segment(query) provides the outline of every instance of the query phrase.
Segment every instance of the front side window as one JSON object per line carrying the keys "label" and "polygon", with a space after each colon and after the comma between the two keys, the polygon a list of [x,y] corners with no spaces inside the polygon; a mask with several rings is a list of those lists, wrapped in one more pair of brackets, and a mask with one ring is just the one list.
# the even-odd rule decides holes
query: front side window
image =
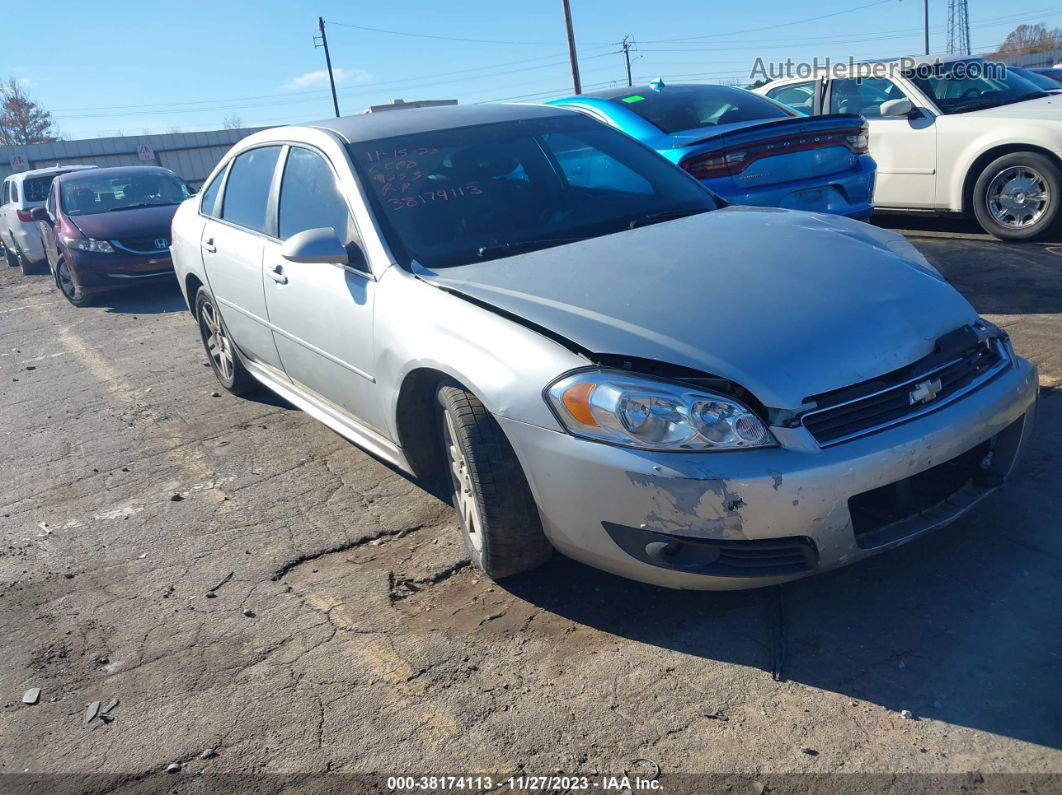
{"label": "front side window", "polygon": [[65,213],[69,215],[87,215],[159,206],[169,206],[178,204],[192,194],[186,184],[174,174],[164,171],[146,170],[142,172],[132,172],[119,176],[98,175],[91,169],[73,175],[69,174],[61,181],[61,198]]}
{"label": "front side window", "polygon": [[284,240],[302,231],[318,228],[332,228],[343,244],[351,242],[355,237],[352,220],[347,204],[339,190],[332,170],[322,157],[306,149],[293,146],[289,151],[283,172],[278,213],[278,236]]}
{"label": "front side window", "polygon": [[50,185],[45,205],[47,210],[52,218],[56,218],[56,189],[55,187],[56,183],[54,179]]}
{"label": "front side window", "polygon": [[221,218],[256,231],[269,233],[267,216],[270,187],[281,149],[277,146],[252,149],[237,156],[230,167],[222,203]]}
{"label": "front side window", "polygon": [[577,114],[560,117],[529,119],[407,135],[349,145],[350,155],[387,240],[399,261],[408,266],[412,260],[429,267],[453,266],[627,230],[634,227],[715,209],[713,195],[679,169],[624,134]]}
{"label": "front side window", "polygon": [[890,80],[882,78],[851,78],[833,80],[830,91],[830,113],[853,113],[861,115],[865,118],[881,118],[880,105],[887,101],[907,98],[902,90]]}
{"label": "front side window", "polygon": [[999,68],[978,59],[970,61],[955,61],[936,65],[930,75],[924,76],[914,73],[909,76],[922,92],[932,98],[943,113],[948,114],[968,112],[1049,96],[1047,92],[1043,91],[1015,72]]}
{"label": "front side window", "polygon": [[784,119],[794,115],[756,94],[733,87],[701,85],[664,86],[660,91],[647,91],[609,100],[630,110],[666,133],[713,127],[746,121]]}
{"label": "front side window", "polygon": [[9,199],[11,181],[5,181],[2,188],[2,192],[0,192],[0,205],[8,203]]}
{"label": "front side window", "polygon": [[770,90],[765,94],[770,98],[807,115],[811,115],[814,111],[814,104],[818,85],[818,81],[813,80],[804,82],[791,84]]}

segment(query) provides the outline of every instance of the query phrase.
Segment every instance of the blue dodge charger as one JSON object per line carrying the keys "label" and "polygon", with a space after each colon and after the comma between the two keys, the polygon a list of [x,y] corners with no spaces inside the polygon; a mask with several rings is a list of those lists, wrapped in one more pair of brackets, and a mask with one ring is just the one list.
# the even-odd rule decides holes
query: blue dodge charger
{"label": "blue dodge charger", "polygon": [[[552,101],[548,104],[572,108],[620,130],[651,147],[731,203],[779,207],[844,215],[856,218],[869,218],[876,166],[868,151],[867,130],[863,118],[852,113],[807,117],[780,103],[738,88],[699,84],[666,85],[658,80],[644,86],[615,88]],[[609,170],[608,162],[582,162],[581,169]],[[623,175],[616,173],[611,177],[622,181]]]}

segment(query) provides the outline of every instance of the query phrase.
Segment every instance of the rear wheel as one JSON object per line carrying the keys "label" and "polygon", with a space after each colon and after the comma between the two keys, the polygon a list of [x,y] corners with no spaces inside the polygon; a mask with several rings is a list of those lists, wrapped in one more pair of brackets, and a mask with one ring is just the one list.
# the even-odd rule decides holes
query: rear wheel
{"label": "rear wheel", "polygon": [[452,488],[452,502],[458,514],[464,542],[472,563],[493,578],[499,579],[536,568],[550,557],[553,550],[542,529],[537,508],[519,461],[497,422],[474,395],[455,384],[444,384],[437,393],[440,408],[439,423],[444,458]]}
{"label": "rear wheel", "polygon": [[70,272],[65,259],[59,258],[55,272],[56,285],[65,298],[73,305],[79,307],[88,306],[91,302],[91,296],[84,293],[75,283]]}
{"label": "rear wheel", "polygon": [[256,383],[244,366],[232,342],[227,329],[212,297],[205,287],[200,287],[195,300],[196,315],[205,351],[217,379],[226,390],[234,394],[241,395],[256,388]]}
{"label": "rear wheel", "polygon": [[43,272],[41,263],[34,263],[29,260],[21,250],[19,250],[19,263],[21,270],[24,275],[35,275]]}
{"label": "rear wheel", "polygon": [[18,264],[15,260],[11,250],[0,239],[0,256],[3,256],[9,267],[14,267]]}
{"label": "rear wheel", "polygon": [[1062,196],[1062,176],[1057,166],[1045,156],[1031,152],[1018,152],[998,158],[985,168],[976,182],[973,195],[974,213],[982,228],[999,239],[1013,241],[1026,241],[1035,239],[1047,233],[1058,219]]}

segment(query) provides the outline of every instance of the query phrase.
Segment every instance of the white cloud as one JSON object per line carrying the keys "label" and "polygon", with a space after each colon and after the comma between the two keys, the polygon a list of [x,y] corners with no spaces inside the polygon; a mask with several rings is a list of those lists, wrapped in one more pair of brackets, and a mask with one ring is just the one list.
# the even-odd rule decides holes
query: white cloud
{"label": "white cloud", "polygon": [[[326,69],[320,69],[299,75],[282,84],[281,89],[289,91],[328,87],[328,73]],[[372,76],[368,71],[360,69],[352,69],[334,68],[333,72],[336,84],[370,81]]]}

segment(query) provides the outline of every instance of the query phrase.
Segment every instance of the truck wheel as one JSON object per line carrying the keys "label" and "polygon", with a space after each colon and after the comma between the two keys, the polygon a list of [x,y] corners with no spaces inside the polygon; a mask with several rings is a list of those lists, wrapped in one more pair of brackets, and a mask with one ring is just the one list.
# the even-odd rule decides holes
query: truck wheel
{"label": "truck wheel", "polygon": [[257,383],[244,366],[212,297],[205,286],[198,289],[195,302],[195,314],[199,327],[203,344],[211,366],[217,379],[226,390],[237,395],[243,394],[256,388]]}
{"label": "truck wheel", "polygon": [[1057,166],[1045,156],[1031,152],[1016,152],[996,159],[983,170],[974,187],[973,196],[974,214],[982,228],[999,239],[1010,241],[1029,241],[1045,235],[1058,219],[1062,189],[1062,177]]}
{"label": "truck wheel", "polygon": [[493,579],[499,579],[537,568],[550,557],[553,550],[542,529],[537,507],[517,457],[497,422],[473,394],[451,382],[438,388],[439,422],[444,462],[449,472],[452,488],[452,502],[459,518],[463,539],[471,561]]}

